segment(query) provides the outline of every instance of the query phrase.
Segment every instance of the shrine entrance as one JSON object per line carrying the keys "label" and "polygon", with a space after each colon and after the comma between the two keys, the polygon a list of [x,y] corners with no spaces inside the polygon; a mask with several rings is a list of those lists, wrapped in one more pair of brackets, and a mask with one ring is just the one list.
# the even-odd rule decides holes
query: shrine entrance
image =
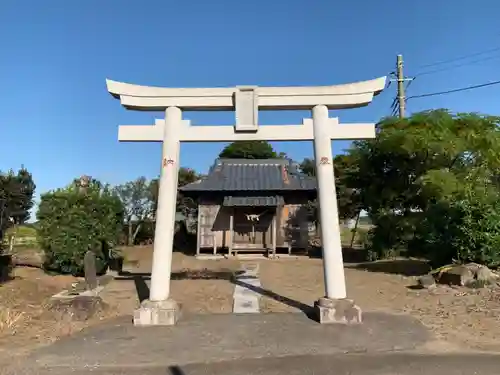
{"label": "shrine entrance", "polygon": [[[174,325],[178,317],[179,306],[170,297],[170,284],[180,152],[180,142],[231,142],[243,140],[290,141],[313,141],[320,219],[321,225],[328,224],[328,230],[321,230],[325,287],[325,296],[320,298],[316,305],[320,322],[362,321],[360,309],[352,301],[346,300],[346,291],[332,153],[332,140],[350,140],[375,138],[375,124],[340,124],[337,118],[330,118],[328,110],[353,108],[367,105],[385,88],[386,76],[369,81],[330,86],[261,87],[253,86],[242,86],[222,88],[165,88],[130,84],[107,80],[108,91],[127,109],[157,111],[165,111],[165,118],[157,120],[155,125],[119,126],[119,141],[143,142],[147,141],[162,142],[162,154],[150,294],[150,298],[135,312],[134,323],[140,325]],[[191,126],[190,121],[182,118],[182,110],[204,110],[235,111],[235,126]],[[259,110],[311,110],[313,119],[304,119],[301,125],[260,126],[258,120]],[[338,311],[344,311],[345,315],[340,317]]]}
{"label": "shrine entrance", "polygon": [[253,207],[238,207],[234,209],[233,247],[233,250],[251,250],[256,249],[266,251],[272,249],[272,224],[275,214],[275,209],[272,210],[268,209],[264,210]]}

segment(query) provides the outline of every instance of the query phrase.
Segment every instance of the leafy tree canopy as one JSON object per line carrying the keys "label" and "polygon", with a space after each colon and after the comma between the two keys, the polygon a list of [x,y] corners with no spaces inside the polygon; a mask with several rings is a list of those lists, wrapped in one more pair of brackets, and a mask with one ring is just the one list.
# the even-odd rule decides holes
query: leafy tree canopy
{"label": "leafy tree canopy", "polygon": [[266,141],[238,141],[230,144],[223,149],[219,155],[220,158],[229,158],[234,159],[238,158],[245,159],[263,159],[283,157],[285,154],[277,154],[274,150],[272,146]]}
{"label": "leafy tree canopy", "polygon": [[[355,142],[349,154],[354,170],[351,174],[351,186],[360,189],[364,208],[373,215],[385,210],[398,211],[424,210],[432,202],[449,192],[450,177],[455,176],[457,182],[472,169],[481,166],[493,171],[497,170],[500,165],[499,118],[474,114],[452,114],[445,110],[436,110],[414,114],[410,118],[401,119],[389,118],[378,124],[378,134],[376,139]],[[425,182],[441,180],[440,188]]]}
{"label": "leafy tree canopy", "polygon": [[0,243],[7,228],[13,224],[23,224],[30,219],[30,211],[33,206],[33,197],[36,187],[31,175],[23,166],[16,174],[12,170],[6,173],[0,173]]}
{"label": "leafy tree canopy", "polygon": [[[127,224],[127,241],[129,246],[133,245],[136,237],[144,221],[152,217],[155,204],[150,184],[145,177],[140,177],[137,179],[115,187],[114,191],[123,204],[124,210],[125,223]],[[137,224],[134,231],[132,224],[133,221]]]}
{"label": "leafy tree canopy", "polygon": [[[360,204],[370,215],[375,225],[372,234],[373,247],[377,253],[407,249],[425,255],[439,263],[455,260],[479,260],[493,264],[497,261],[492,250],[500,239],[500,227],[494,225],[489,218],[497,217],[499,193],[500,147],[500,118],[472,113],[453,114],[445,110],[435,110],[415,114],[405,119],[387,118],[378,124],[377,139],[355,142],[349,153],[352,168],[348,174],[348,185],[359,192]],[[480,212],[489,214],[481,217]],[[470,225],[475,219],[477,225]]]}
{"label": "leafy tree canopy", "polygon": [[[181,187],[193,182],[199,180],[202,176],[198,174],[195,170],[189,168],[181,167],[178,173],[178,187]],[[196,209],[196,204],[189,198],[184,197],[181,192],[178,192],[177,197],[177,211],[186,214],[186,215]],[[154,207],[156,208],[158,197],[158,179],[151,180],[150,188],[150,192],[152,199],[154,203]]]}
{"label": "leafy tree canopy", "polygon": [[[349,184],[350,180],[350,174],[357,169],[352,165],[353,159],[348,155],[341,154],[343,155],[337,155],[334,159],[334,168],[336,188],[339,212],[340,219],[347,219],[355,217],[361,209],[358,189],[351,188]],[[300,172],[310,176],[315,176],[315,162],[313,159],[305,158],[299,165]]]}

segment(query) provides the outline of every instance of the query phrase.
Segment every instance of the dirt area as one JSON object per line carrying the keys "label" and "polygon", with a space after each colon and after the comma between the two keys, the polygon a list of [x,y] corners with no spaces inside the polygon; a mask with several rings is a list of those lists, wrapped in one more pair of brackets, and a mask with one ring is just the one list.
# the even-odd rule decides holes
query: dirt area
{"label": "dirt area", "polygon": [[[70,287],[72,283],[83,280],[72,276],[62,275],[50,275],[37,268],[18,267],[14,270],[12,280],[0,285],[0,359],[16,354],[21,354],[38,346],[48,344],[63,336],[74,333],[88,326],[96,324],[108,319],[124,315],[132,317],[133,311],[139,304],[139,300],[147,297],[149,290],[149,275],[151,268],[152,246],[130,248],[125,250],[126,257],[129,263],[125,266],[134,273],[108,283],[100,295],[108,306],[106,310],[88,321],[58,320],[46,308],[51,296]],[[175,252],[173,258],[173,270],[171,288],[171,296],[182,305],[183,311],[194,313],[227,313],[232,311],[232,296],[234,288],[229,279],[232,272],[240,267],[237,260],[198,260],[193,257]]]}
{"label": "dirt area", "polygon": [[[183,311],[190,313],[228,313],[232,311],[232,301],[234,286],[230,281],[231,276],[240,266],[239,261],[226,259],[212,260],[201,260],[189,255],[178,252],[173,252],[171,294],[172,298],[182,305]],[[127,261],[132,265],[126,268],[131,273],[131,277],[125,277],[120,280],[115,280],[110,287],[106,287],[103,297],[105,301],[111,304],[119,303],[127,306],[119,310],[131,312],[138,304],[140,299],[147,299],[149,276],[151,270],[152,246],[138,246],[124,250]],[[133,277],[134,274],[144,275],[141,277]]]}
{"label": "dirt area", "polygon": [[[351,265],[346,265],[348,296],[353,299],[366,311],[383,311],[399,313],[408,313],[419,319],[435,333],[437,337],[451,343],[479,349],[500,351],[500,289],[485,288],[476,290],[461,288],[439,287],[433,292],[408,288],[416,283],[416,277],[429,272],[426,263],[415,260],[397,260],[392,261],[371,263],[362,267]],[[228,260],[201,260],[179,253],[174,253],[171,293],[173,298],[182,303],[185,311],[200,313],[214,313],[231,312],[234,285],[227,279],[231,272],[239,268],[244,261]],[[302,258],[298,259],[260,260],[260,277],[264,295],[261,299],[261,312],[277,312],[298,311],[312,305],[317,298],[324,294],[322,259]],[[128,249],[127,258],[140,265],[137,270],[151,269],[151,247]]]}
{"label": "dirt area", "polygon": [[91,322],[81,322],[57,321],[44,307],[52,295],[68,287],[78,280],[71,276],[52,276],[45,274],[42,270],[34,268],[16,268],[13,273],[13,280],[0,285],[0,358],[4,355],[21,354],[23,348],[30,348],[42,344],[50,343],[60,337],[79,330]]}
{"label": "dirt area", "polygon": [[[418,318],[441,338],[449,342],[480,349],[500,351],[500,289],[485,288],[476,290],[461,288],[440,287],[431,292],[427,290],[416,290],[408,287],[416,283],[416,275],[426,273],[426,266],[416,261],[374,262],[362,269],[347,264],[346,271],[348,294],[366,311],[383,311],[399,313],[408,313]],[[152,246],[125,248],[127,273],[107,285],[101,295],[109,307],[106,311],[86,322],[58,321],[44,307],[51,296],[68,287],[78,279],[71,276],[50,276],[35,268],[17,268],[14,272],[14,279],[0,286],[0,357],[12,355],[53,341],[60,337],[78,331],[87,326],[121,315],[131,316],[141,299],[147,298],[152,252]],[[234,287],[230,279],[233,272],[241,267],[242,261],[222,259],[218,260],[199,260],[192,256],[176,252],[173,257],[171,296],[182,305],[183,311],[190,313],[231,313]],[[259,260],[262,289],[261,312],[275,312],[298,311],[312,305],[315,300],[324,293],[323,282],[322,259],[301,259]]]}
{"label": "dirt area", "polygon": [[[465,288],[440,287],[433,291],[412,289],[408,287],[416,284],[416,275],[424,273],[427,268],[421,262],[400,260],[372,263],[368,270],[345,267],[348,295],[365,311],[385,311],[395,313],[408,313],[419,319],[435,333],[437,337],[457,345],[478,349],[500,351],[500,289],[483,288],[476,290]],[[317,297],[324,294],[322,263],[320,259],[300,259],[275,262],[261,262],[260,271],[262,287],[277,294],[260,299],[262,312],[275,311],[291,311],[300,309],[302,304],[311,305]]]}

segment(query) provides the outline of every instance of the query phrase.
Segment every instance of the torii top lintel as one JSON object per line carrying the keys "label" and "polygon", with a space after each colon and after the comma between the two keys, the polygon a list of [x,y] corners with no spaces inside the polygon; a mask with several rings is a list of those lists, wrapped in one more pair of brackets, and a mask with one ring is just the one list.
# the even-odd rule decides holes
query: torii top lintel
{"label": "torii top lintel", "polygon": [[246,86],[241,86],[225,88],[168,88],[138,85],[114,81],[106,80],[108,90],[115,98],[119,98],[124,107],[134,110],[147,110],[152,111],[163,110],[168,107],[177,107],[188,110],[234,110],[239,97],[245,102],[249,100],[255,103],[256,108],[264,110],[294,110],[310,109],[317,105],[325,105],[330,109],[339,109],[360,107],[369,104],[375,95],[379,94],[385,87],[386,77],[381,77],[376,79],[339,85],[325,86],[268,87]]}

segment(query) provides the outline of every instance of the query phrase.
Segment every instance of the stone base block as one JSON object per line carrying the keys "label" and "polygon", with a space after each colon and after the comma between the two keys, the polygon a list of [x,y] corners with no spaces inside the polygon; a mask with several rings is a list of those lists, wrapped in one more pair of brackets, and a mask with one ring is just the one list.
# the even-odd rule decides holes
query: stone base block
{"label": "stone base block", "polygon": [[173,300],[169,299],[164,301],[153,301],[147,300],[143,301],[138,309],[134,311],[134,325],[139,326],[144,326],[161,325],[165,326],[174,325],[178,320],[180,313],[180,306]]}
{"label": "stone base block", "polygon": [[87,320],[105,310],[107,306],[99,296],[88,293],[86,294],[73,295],[65,294],[59,294],[52,297],[48,306],[48,311],[55,319],[60,320],[83,321]]}
{"label": "stone base block", "polygon": [[362,322],[362,311],[352,300],[346,299],[332,299],[324,297],[316,301],[314,307],[319,323],[324,324],[330,324],[334,323],[341,324],[358,324]]}
{"label": "stone base block", "polygon": [[106,276],[108,276],[114,279],[119,277],[120,276],[120,272],[114,270],[108,269],[106,273]]}

